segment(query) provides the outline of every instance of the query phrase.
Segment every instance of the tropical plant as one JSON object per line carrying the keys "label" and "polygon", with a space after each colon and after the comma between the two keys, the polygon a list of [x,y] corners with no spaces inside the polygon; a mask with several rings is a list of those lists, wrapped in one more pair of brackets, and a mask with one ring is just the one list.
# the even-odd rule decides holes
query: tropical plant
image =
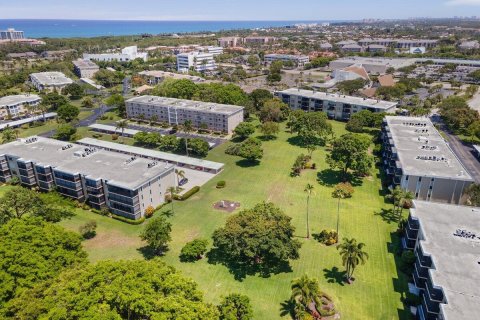
{"label": "tropical plant", "polygon": [[[183,132],[184,132],[187,134],[193,131],[193,124],[191,120],[186,120],[183,125],[182,128]],[[186,137],[184,138],[185,142],[185,147],[186,155],[189,156],[188,149],[188,137]]]}
{"label": "tropical plant", "polygon": [[310,184],[307,184],[304,190],[307,194],[307,207],[306,216],[307,234],[307,239],[311,238],[310,237],[309,220],[309,206],[310,198],[313,192],[314,186]]}
{"label": "tropical plant", "polygon": [[336,240],[338,243],[339,229],[339,224],[340,218],[339,214],[340,204],[340,200],[352,197],[354,190],[351,184],[347,182],[345,183],[340,183],[336,185],[333,192],[332,193],[332,197],[338,199],[337,206],[337,214],[336,235]]}
{"label": "tropical plant", "polygon": [[185,178],[185,171],[180,169],[175,169],[175,173],[177,177],[177,183],[179,184],[180,181],[184,178]]}
{"label": "tropical plant", "polygon": [[402,189],[400,186],[396,186],[387,197],[387,198],[392,200],[393,202],[393,211],[396,216],[397,222],[401,223],[400,222],[402,216],[403,208],[411,205],[411,202],[414,198],[414,194],[410,191]]}
{"label": "tropical plant", "polygon": [[121,120],[116,123],[116,127],[115,130],[121,130],[121,132],[122,140],[123,140],[125,128],[126,130],[128,127],[128,120]]}
{"label": "tropical plant", "polygon": [[322,304],[320,298],[322,293],[320,290],[319,283],[317,279],[308,277],[308,275],[304,275],[299,278],[294,279],[291,283],[291,300],[294,301],[297,307],[295,309],[295,314],[297,318],[300,318],[306,310],[309,310],[309,307],[312,303],[319,306]]}
{"label": "tropical plant", "polygon": [[337,249],[340,250],[340,254],[342,259],[342,263],[346,270],[346,276],[347,282],[351,283],[352,278],[354,271],[359,264],[365,264],[368,258],[368,253],[363,250],[366,244],[362,243],[357,243],[357,240],[353,238],[352,239],[344,238],[342,244],[338,245]]}
{"label": "tropical plant", "polygon": [[171,204],[171,210],[173,214],[174,212],[174,199],[177,194],[177,188],[173,186],[167,188],[167,192],[169,193]]}

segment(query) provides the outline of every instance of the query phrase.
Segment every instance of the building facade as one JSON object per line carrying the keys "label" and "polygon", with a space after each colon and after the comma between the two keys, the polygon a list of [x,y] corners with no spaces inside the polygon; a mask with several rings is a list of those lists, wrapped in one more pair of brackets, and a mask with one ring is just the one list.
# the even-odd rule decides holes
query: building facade
{"label": "building facade", "polygon": [[332,119],[343,120],[349,120],[352,114],[356,113],[363,110],[368,110],[372,112],[383,112],[392,113],[396,110],[397,103],[385,101],[348,96],[307,90],[301,90],[292,88],[282,91],[276,92],[275,95],[292,109],[300,109],[306,111],[313,111],[326,112],[328,117]]}
{"label": "building facade", "polygon": [[445,141],[428,118],[410,117],[393,117],[387,116],[382,124],[383,156],[384,167],[393,187],[398,186],[405,190],[411,191],[416,199],[426,201],[460,204],[464,201],[463,196],[465,189],[474,181]]}
{"label": "building facade", "polygon": [[7,182],[16,176],[25,187],[37,187],[43,191],[55,190],[65,196],[84,202],[97,209],[108,208],[112,213],[132,219],[138,219],[144,216],[146,209],[150,206],[154,208],[162,204],[169,187],[176,186],[175,178],[174,165],[166,163],[79,145],[41,137],[32,137],[5,144],[0,146],[0,181]]}
{"label": "building facade", "polygon": [[39,91],[51,91],[55,90],[60,91],[66,86],[73,83],[73,80],[67,77],[61,72],[42,72],[40,73],[34,73],[30,74],[30,78],[31,82],[35,88]]}
{"label": "building facade", "polygon": [[186,53],[181,53],[177,55],[177,71],[181,72],[186,73],[192,69],[197,72],[203,72],[214,71],[217,67],[214,59],[214,55],[211,53],[190,52]]}
{"label": "building facade", "polygon": [[476,208],[427,202],[419,201],[414,201],[414,206],[410,211],[402,241],[404,249],[413,251],[416,257],[413,275],[414,285],[418,288],[421,302],[416,308],[416,320],[476,320],[480,312],[480,298],[478,294],[478,283],[480,283],[480,270],[478,264],[478,247],[480,239],[480,208]]}
{"label": "building facade", "polygon": [[90,54],[84,54],[83,59],[87,60],[104,61],[109,62],[107,61],[112,61],[127,62],[132,61],[136,59],[141,59],[146,62],[148,58],[148,52],[138,52],[137,46],[129,46],[131,47],[126,47],[121,50],[121,53],[112,53]]}
{"label": "building facade", "polygon": [[94,77],[95,73],[99,71],[99,66],[97,65],[93,62],[89,60],[85,60],[79,59],[74,61],[73,60],[74,70],[75,74],[81,78],[89,78],[89,79]]}
{"label": "building facade", "polygon": [[211,130],[218,132],[222,132],[231,133],[239,123],[243,122],[243,107],[239,106],[219,104],[188,100],[150,96],[145,95],[133,98],[126,101],[126,110],[128,118],[139,119],[139,118],[150,119],[155,118],[157,122],[167,122],[172,125],[181,125],[190,120],[195,128],[200,128],[205,125]]}
{"label": "building facade", "polygon": [[200,82],[204,82],[205,80],[204,78],[197,76],[193,76],[186,74],[182,74],[163,71],[157,70],[152,70],[148,71],[143,71],[138,74],[147,80],[147,81],[150,85],[154,85],[158,84],[162,82],[166,79],[177,79],[175,80],[186,79],[192,81],[196,83]]}
{"label": "building facade", "polygon": [[8,28],[7,30],[0,30],[0,40],[16,40],[25,39],[24,32],[22,31],[18,31],[12,28]]}
{"label": "building facade", "polygon": [[218,45],[221,47],[225,48],[232,47],[236,47],[242,44],[243,42],[243,38],[239,37],[224,37],[218,39]]}
{"label": "building facade", "polygon": [[296,55],[276,54],[267,54],[264,59],[265,63],[270,64],[275,61],[290,62],[294,63],[294,65],[298,67],[302,67],[310,61],[308,56],[300,55]]}
{"label": "building facade", "polygon": [[30,94],[23,94],[21,95],[13,95],[2,97],[0,99],[0,120],[15,119],[21,117],[30,113],[36,113],[35,110],[31,110],[30,108],[34,108],[40,104],[41,99],[38,95]]}

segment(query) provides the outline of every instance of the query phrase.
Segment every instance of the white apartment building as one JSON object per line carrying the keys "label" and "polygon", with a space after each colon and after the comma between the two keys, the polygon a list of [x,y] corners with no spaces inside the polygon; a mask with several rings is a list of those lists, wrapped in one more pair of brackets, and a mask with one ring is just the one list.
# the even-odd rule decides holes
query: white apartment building
{"label": "white apartment building", "polygon": [[128,62],[137,59],[141,59],[147,62],[148,56],[148,52],[138,52],[137,46],[131,46],[126,48],[122,49],[121,53],[113,53],[91,54],[84,54],[83,57],[85,60],[106,61],[106,62],[111,61]]}
{"label": "white apartment building", "polygon": [[93,77],[98,70],[99,72],[99,66],[98,66],[93,62],[89,60],[78,59],[78,60],[73,61],[74,68],[74,72],[81,78],[93,78]]}
{"label": "white apartment building", "polygon": [[23,31],[18,31],[12,28],[8,28],[7,30],[0,30],[0,40],[14,40],[25,39]]}
{"label": "white apartment building", "polygon": [[205,47],[204,52],[207,52],[213,54],[215,56],[223,54],[223,47],[219,46],[207,46],[209,47]]}
{"label": "white apartment building", "polygon": [[297,67],[302,67],[310,61],[308,56],[302,55],[297,55],[277,54],[267,54],[264,59],[265,63],[270,64],[275,61],[281,61],[286,62],[290,61],[294,63]]}
{"label": "white apartment building", "polygon": [[177,71],[185,73],[192,69],[197,72],[201,72],[212,71],[216,70],[216,64],[214,59],[214,55],[212,53],[191,52],[187,53],[181,53],[177,55]]}
{"label": "white apartment building", "polygon": [[67,77],[63,73],[59,72],[43,72],[39,73],[34,73],[30,74],[30,79],[34,87],[39,91],[44,91],[62,90],[66,86],[73,83],[73,80]]}
{"label": "white apartment building", "polygon": [[37,107],[41,101],[41,99],[38,95],[32,94],[22,94],[20,95],[13,95],[2,97],[0,99],[0,120],[13,119],[26,115],[29,111],[26,106]]}
{"label": "white apartment building", "polygon": [[187,121],[191,121],[193,126],[199,128],[203,125],[207,125],[208,129],[213,131],[231,133],[239,123],[243,122],[243,107],[239,106],[188,100],[145,95],[133,98],[126,101],[126,110],[128,118],[137,119],[141,118],[148,119],[155,117],[157,122],[167,122],[173,125],[182,125]]}

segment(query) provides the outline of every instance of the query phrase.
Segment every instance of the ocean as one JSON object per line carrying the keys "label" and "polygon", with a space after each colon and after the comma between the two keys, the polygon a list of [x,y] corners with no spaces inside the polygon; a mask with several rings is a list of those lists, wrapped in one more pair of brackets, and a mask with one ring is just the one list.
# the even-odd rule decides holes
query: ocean
{"label": "ocean", "polygon": [[[268,27],[278,27],[292,25],[296,23],[310,23],[313,21],[138,21],[88,20],[34,20],[12,19],[0,19],[0,30],[8,28],[14,28],[25,32],[25,36],[29,38],[62,38],[130,35],[172,33],[197,32],[208,31],[215,32],[223,30],[263,28]],[[326,22],[324,21],[314,21],[317,22]]]}

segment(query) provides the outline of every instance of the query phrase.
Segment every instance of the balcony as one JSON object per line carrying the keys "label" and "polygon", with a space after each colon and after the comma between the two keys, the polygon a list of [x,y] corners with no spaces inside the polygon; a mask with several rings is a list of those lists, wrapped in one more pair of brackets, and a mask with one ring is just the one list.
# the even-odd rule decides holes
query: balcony
{"label": "balcony", "polygon": [[424,311],[426,311],[427,319],[434,319],[436,320],[438,315],[440,311],[440,306],[438,302],[434,302],[429,300],[425,293],[423,294],[422,295],[422,306],[424,307]]}
{"label": "balcony", "polygon": [[430,301],[438,303],[442,303],[444,300],[444,295],[442,289],[434,287],[431,281],[427,281],[427,287],[428,297]]}
{"label": "balcony", "polygon": [[429,279],[429,277],[428,268],[421,266],[418,259],[417,259],[414,265],[415,269],[416,272],[419,277],[425,279]]}

